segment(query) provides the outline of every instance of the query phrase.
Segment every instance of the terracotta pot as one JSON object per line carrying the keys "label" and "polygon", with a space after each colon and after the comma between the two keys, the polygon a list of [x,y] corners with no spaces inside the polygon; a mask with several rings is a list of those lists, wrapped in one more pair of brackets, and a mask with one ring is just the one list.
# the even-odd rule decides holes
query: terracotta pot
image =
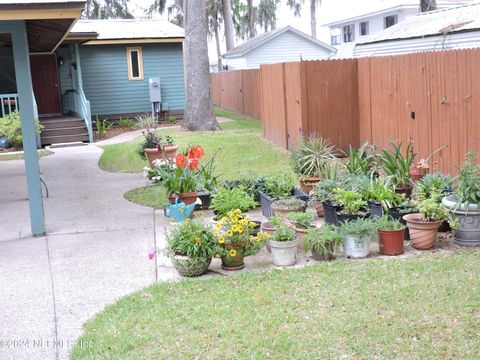
{"label": "terracotta pot", "polygon": [[153,164],[155,160],[164,160],[163,154],[162,154],[158,148],[145,148],[144,150],[148,160],[151,168],[155,167],[154,166],[154,164]]}
{"label": "terracotta pot", "polygon": [[244,268],[244,256],[245,246],[230,244],[225,243],[224,246],[227,251],[233,250],[237,251],[235,256],[226,255],[221,257],[222,263],[222,269],[230,271],[240,270]]}
{"label": "terracotta pot", "polygon": [[187,206],[188,205],[194,204],[198,196],[198,192],[190,192],[190,193],[170,194],[168,194],[168,199],[171,204],[175,203],[175,198],[178,197],[180,201],[184,202]]}
{"label": "terracotta pot", "polygon": [[209,259],[192,259],[185,255],[174,254],[171,258],[172,263],[181,276],[188,277],[194,277],[199,276],[207,272],[209,266],[211,262],[211,258]]}
{"label": "terracotta pot", "polygon": [[410,186],[405,186],[401,188],[396,188],[395,191],[396,193],[401,194],[405,194],[406,198],[410,199],[412,194],[412,187]]}
{"label": "terracotta pot", "polygon": [[398,230],[378,230],[379,237],[379,241],[380,253],[383,255],[389,255],[393,256],[402,254],[404,251],[404,246],[405,228]]}
{"label": "terracotta pot", "polygon": [[300,186],[301,190],[308,194],[313,190],[315,186],[321,179],[317,177],[309,177],[300,181]]}
{"label": "terracotta pot", "polygon": [[173,145],[171,146],[164,146],[160,151],[162,155],[162,158],[164,158],[164,156],[170,160],[170,161],[174,161],[177,151],[179,147],[178,145]]}
{"label": "terracotta pot", "polygon": [[414,166],[410,168],[410,174],[412,181],[418,181],[422,179],[428,172],[428,169],[427,169]]}
{"label": "terracotta pot", "polygon": [[[265,232],[266,233],[272,237],[274,233],[275,229],[275,227],[269,222],[263,222],[261,226],[261,231]],[[271,250],[269,240],[265,243],[265,247],[270,254]]]}
{"label": "terracotta pot", "polygon": [[437,238],[438,230],[443,221],[425,222],[423,220],[423,215],[419,213],[412,214],[404,215],[403,219],[407,222],[410,234],[410,238],[411,244],[414,248],[423,250],[432,249]]}
{"label": "terracotta pot", "polygon": [[323,218],[324,216],[324,208],[322,202],[318,201],[316,201],[315,205],[315,209],[318,216],[318,217]]}

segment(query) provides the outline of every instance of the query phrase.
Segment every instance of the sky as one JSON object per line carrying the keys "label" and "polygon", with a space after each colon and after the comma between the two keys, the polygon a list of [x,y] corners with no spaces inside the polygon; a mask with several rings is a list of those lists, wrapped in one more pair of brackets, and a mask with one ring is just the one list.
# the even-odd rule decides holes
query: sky
{"label": "sky", "polygon": [[[355,16],[370,12],[371,10],[398,4],[413,3],[419,3],[421,0],[322,0],[322,5],[317,10],[317,38],[329,44],[330,42],[330,34],[328,28],[320,26],[323,24],[338,20]],[[283,27],[289,25],[294,27],[310,35],[310,21],[309,0],[305,0],[305,5],[302,11],[301,17],[295,17],[292,10],[286,4],[286,0],[281,0],[281,5],[277,13],[277,28]],[[131,8],[136,16],[143,16],[142,8],[148,7],[152,0],[131,0]],[[216,59],[216,52],[213,38],[209,43],[209,54],[211,63],[215,63]],[[222,51],[226,50],[223,38],[221,43]],[[241,41],[235,40],[235,46],[239,45]],[[166,18],[166,13],[162,16]]]}

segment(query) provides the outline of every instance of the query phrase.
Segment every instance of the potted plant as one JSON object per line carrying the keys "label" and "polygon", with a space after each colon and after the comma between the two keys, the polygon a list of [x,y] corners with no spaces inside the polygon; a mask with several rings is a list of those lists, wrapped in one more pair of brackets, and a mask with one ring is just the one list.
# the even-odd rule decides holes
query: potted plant
{"label": "potted plant", "polygon": [[303,239],[308,230],[315,227],[313,223],[314,217],[313,213],[309,211],[304,212],[292,212],[287,214],[285,219],[286,223],[290,226],[295,230],[298,241],[298,249],[304,249],[304,243]]}
{"label": "potted plant", "polygon": [[458,181],[453,190],[453,194],[445,197],[442,201],[445,208],[450,214],[452,218],[451,225],[453,229],[454,237],[454,241],[457,245],[473,247],[474,246],[480,246],[480,165],[475,163],[476,154],[472,153],[467,153],[464,161],[459,170]]}
{"label": "potted plant", "polygon": [[389,177],[396,189],[396,192],[405,194],[407,198],[410,198],[412,190],[412,182],[410,174],[410,168],[414,162],[415,156],[413,152],[411,142],[407,145],[404,154],[402,151],[402,143],[399,144],[392,142],[393,151],[391,151],[384,149],[380,155],[379,160],[385,175]]}
{"label": "potted plant", "polygon": [[341,208],[338,204],[334,202],[335,195],[334,192],[335,189],[343,186],[347,179],[346,175],[342,170],[338,161],[327,166],[324,172],[323,179],[316,184],[313,192],[313,196],[316,200],[315,205],[316,212],[319,217],[324,217],[325,222],[328,224],[337,224],[336,212]]}
{"label": "potted plant", "polygon": [[[414,196],[417,201],[429,198],[432,196],[432,193],[441,194],[445,196],[452,191],[453,179],[451,176],[437,172],[432,174],[427,174],[420,179],[415,183]],[[448,221],[444,221],[438,230],[443,232],[451,230],[449,226]],[[439,203],[443,202],[441,197],[436,197]]]}
{"label": "potted plant", "polygon": [[344,255],[348,258],[364,258],[368,256],[370,252],[370,237],[376,229],[371,220],[359,218],[357,220],[344,222],[339,229],[342,236],[343,247]]}
{"label": "potted plant", "polygon": [[155,161],[160,160],[168,160],[173,161],[175,157],[176,153],[178,149],[178,145],[174,144],[173,138],[168,135],[164,137],[157,135],[155,129],[146,129],[143,133],[144,139],[138,146],[137,153],[144,159],[148,159],[151,167],[153,167]]}
{"label": "potted plant", "polygon": [[[271,237],[272,237],[276,229],[283,223],[281,218],[280,218],[276,216],[271,216],[268,221],[262,223],[261,226],[261,230],[267,234]],[[268,252],[271,252],[270,244],[268,240],[266,243],[266,248]]]}
{"label": "potted plant", "polygon": [[275,266],[290,266],[295,264],[297,251],[298,240],[295,235],[295,231],[291,228],[284,224],[281,224],[275,231],[273,236],[270,240],[270,244],[272,256],[272,261]]}
{"label": "potted plant", "polygon": [[433,152],[425,159],[421,159],[417,164],[413,164],[411,168],[410,167],[410,172],[411,180],[414,182],[420,181],[423,177],[427,175],[429,170],[429,162],[433,156],[445,148],[449,146],[446,145],[441,147]]}
{"label": "potted plant", "polygon": [[307,205],[304,201],[294,197],[289,198],[277,200],[272,203],[272,209],[276,215],[283,219],[285,218],[288,213],[295,212],[305,212]]}
{"label": "potted plant", "polygon": [[274,201],[279,199],[283,199],[292,196],[293,190],[295,186],[296,180],[291,174],[281,174],[279,175],[271,176],[264,178],[263,182],[262,189],[259,193],[260,197],[260,202],[262,210],[263,215],[268,218],[275,215],[274,211],[271,206]]}
{"label": "potted plant", "polygon": [[254,201],[253,196],[247,193],[244,187],[236,187],[238,188],[226,189],[221,189],[212,196],[211,205],[210,207],[212,208],[215,214],[217,219],[224,217],[231,211],[239,209],[243,212],[246,212],[256,207],[257,203]]}
{"label": "potted plant", "polygon": [[365,190],[365,199],[367,200],[370,211],[370,216],[374,218],[377,217],[382,217],[383,215],[388,213],[388,209],[399,206],[405,199],[404,194],[399,194],[395,192],[395,189],[390,182],[388,178],[376,178],[372,177],[369,182],[367,187]]}
{"label": "potted plant", "polygon": [[419,213],[404,215],[403,218],[406,222],[409,230],[411,244],[414,248],[424,250],[432,248],[437,238],[438,229],[444,220],[448,218],[448,214],[438,199],[443,195],[433,192],[429,198],[417,201],[417,206],[419,210]]}
{"label": "potted plant", "polygon": [[196,201],[198,194],[198,190],[201,183],[199,167],[199,160],[206,154],[200,145],[195,145],[183,153],[177,155],[174,163],[169,161],[165,164],[168,166],[156,166],[162,184],[166,191],[170,203],[174,203],[176,197],[188,205],[192,204]]}
{"label": "potted plant", "polygon": [[188,220],[173,227],[171,231],[167,236],[168,244],[166,250],[174,266],[181,276],[190,277],[202,275],[207,271],[213,257],[220,255],[223,249],[215,237],[211,228],[200,219],[190,220]]}
{"label": "potted plant", "polygon": [[396,220],[390,218],[386,215],[376,219],[376,224],[378,232],[379,238],[379,243],[380,253],[383,255],[401,255],[404,251],[405,225]]}
{"label": "potted plant", "polygon": [[364,210],[367,203],[363,198],[362,194],[355,190],[348,190],[339,188],[334,191],[335,195],[334,200],[342,207],[337,213],[337,218],[339,223],[343,223],[346,221],[350,221],[355,220],[359,218],[364,218],[368,216],[368,211]]}
{"label": "potted plant", "polygon": [[309,249],[312,253],[312,256],[315,260],[320,261],[329,260],[333,260],[335,256],[335,250],[342,241],[342,237],[337,228],[332,225],[326,224],[319,228],[312,228],[308,230],[304,237],[304,249],[308,251]]}
{"label": "potted plant", "polygon": [[196,205],[196,210],[206,210],[210,208],[211,200],[211,196],[217,189],[219,185],[218,176],[219,175],[215,175],[215,155],[204,165],[200,164],[199,176],[200,178],[200,185],[201,189],[198,193],[198,197],[202,203]]}
{"label": "potted plant", "polygon": [[219,243],[225,248],[221,256],[222,264],[222,269],[230,271],[244,269],[244,257],[256,254],[263,246],[270,236],[263,232],[259,232],[254,236],[252,235],[257,224],[251,221],[250,217],[242,213],[241,209],[236,209],[233,211],[228,212],[226,216],[220,219],[216,225],[216,230],[214,234],[217,238]]}
{"label": "potted plant", "polygon": [[302,138],[301,142],[297,149],[291,151],[290,154],[295,173],[299,176],[301,190],[308,194],[313,190],[315,183],[321,179],[321,174],[329,162],[336,161],[334,153],[335,146],[333,145],[327,140],[317,136],[311,136],[313,137]]}
{"label": "potted plant", "polygon": [[356,149],[350,145],[346,165],[346,170],[352,175],[361,175],[369,177],[375,173],[378,167],[378,156],[375,152],[376,148],[374,144],[370,144],[369,142],[364,142],[359,149]]}

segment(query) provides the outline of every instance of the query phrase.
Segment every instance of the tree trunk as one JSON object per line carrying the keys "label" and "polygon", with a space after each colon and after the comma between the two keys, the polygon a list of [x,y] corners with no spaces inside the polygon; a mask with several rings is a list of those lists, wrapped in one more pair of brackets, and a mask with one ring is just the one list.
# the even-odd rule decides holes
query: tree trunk
{"label": "tree trunk", "polygon": [[436,0],[421,0],[420,3],[420,10],[421,12],[425,12],[437,10],[437,4]]}
{"label": "tree trunk", "polygon": [[319,0],[311,0],[310,6],[311,14],[311,36],[315,38],[316,38],[316,27],[317,23],[316,18],[316,2]]}
{"label": "tree trunk", "polygon": [[255,28],[255,9],[253,5],[253,0],[247,0],[248,16],[248,27],[249,37],[250,39],[254,37],[255,37],[256,33]]}
{"label": "tree trunk", "polygon": [[223,16],[225,29],[226,47],[227,51],[228,51],[234,48],[234,35],[233,24],[232,11],[231,0],[223,0]]}
{"label": "tree trunk", "polygon": [[211,100],[211,92],[208,55],[207,34],[207,13],[204,1],[185,1],[184,7],[185,9],[184,17],[185,27],[185,47],[184,47],[186,62],[185,70],[186,74],[186,89],[185,112],[184,120],[182,126],[183,130],[190,131],[199,131],[216,130],[218,127],[218,123],[213,113],[213,108]]}
{"label": "tree trunk", "polygon": [[222,63],[222,56],[221,51],[219,34],[218,27],[218,22],[216,22],[214,30],[215,39],[217,55],[217,62],[218,70],[219,72],[223,70]]}

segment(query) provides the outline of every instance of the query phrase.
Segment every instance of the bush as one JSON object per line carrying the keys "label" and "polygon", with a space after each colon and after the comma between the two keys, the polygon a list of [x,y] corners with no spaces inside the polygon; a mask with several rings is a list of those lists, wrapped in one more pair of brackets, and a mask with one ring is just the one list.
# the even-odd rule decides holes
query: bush
{"label": "bush", "polygon": [[229,212],[234,210],[239,209],[243,212],[256,208],[257,204],[254,200],[253,196],[247,193],[244,187],[240,187],[232,189],[222,189],[212,196],[211,208],[216,212],[218,218],[226,216]]}
{"label": "bush", "polygon": [[118,126],[123,128],[127,128],[132,127],[136,125],[136,122],[134,120],[126,118],[120,118],[118,121]]}
{"label": "bush", "polygon": [[297,180],[290,174],[283,174],[281,175],[271,176],[264,178],[264,186],[263,190],[265,194],[274,199],[281,199],[290,197],[297,182]]}
{"label": "bush", "polygon": [[[23,138],[22,134],[20,114],[18,111],[14,111],[5,117],[0,119],[0,137],[5,137],[10,143],[14,147],[22,147],[23,143]],[[39,124],[36,129],[39,134],[44,125]]]}

